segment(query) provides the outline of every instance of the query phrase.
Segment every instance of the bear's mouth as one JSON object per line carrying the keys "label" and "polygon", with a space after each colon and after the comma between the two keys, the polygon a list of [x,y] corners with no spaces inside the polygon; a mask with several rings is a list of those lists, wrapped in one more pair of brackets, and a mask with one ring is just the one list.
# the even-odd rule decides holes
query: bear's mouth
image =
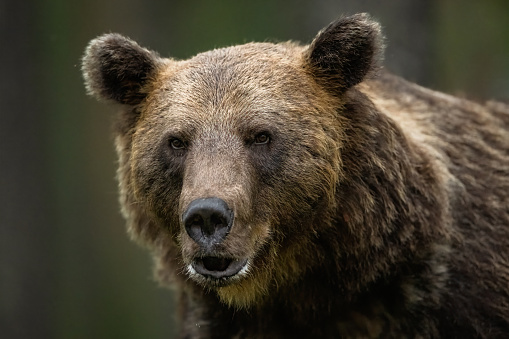
{"label": "bear's mouth", "polygon": [[247,271],[248,263],[248,259],[238,259],[225,257],[208,256],[195,259],[191,265],[191,272],[194,273],[195,272],[207,278],[218,279],[224,279],[232,277],[242,273],[242,272]]}

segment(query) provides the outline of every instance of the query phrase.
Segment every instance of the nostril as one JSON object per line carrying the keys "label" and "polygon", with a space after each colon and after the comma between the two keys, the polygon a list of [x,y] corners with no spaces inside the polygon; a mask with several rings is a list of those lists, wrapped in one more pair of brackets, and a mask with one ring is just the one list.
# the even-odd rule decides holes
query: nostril
{"label": "nostril", "polygon": [[191,202],[183,215],[182,220],[185,228],[189,236],[200,245],[207,247],[223,241],[226,236],[230,231],[233,219],[233,212],[229,209],[227,204],[221,199],[213,197],[214,198],[197,199]]}
{"label": "nostril", "polygon": [[192,221],[191,219],[191,224],[193,225],[200,226],[204,224],[204,222],[202,216],[198,215],[194,215]]}
{"label": "nostril", "polygon": [[186,226],[193,235],[200,236],[204,227],[204,222],[203,218],[199,215],[194,215],[190,221]]}
{"label": "nostril", "polygon": [[210,217],[210,224],[205,226],[209,226],[207,231],[208,231],[209,236],[210,235],[214,233],[218,230],[227,226],[227,223],[224,217],[220,215],[216,214],[212,214]]}

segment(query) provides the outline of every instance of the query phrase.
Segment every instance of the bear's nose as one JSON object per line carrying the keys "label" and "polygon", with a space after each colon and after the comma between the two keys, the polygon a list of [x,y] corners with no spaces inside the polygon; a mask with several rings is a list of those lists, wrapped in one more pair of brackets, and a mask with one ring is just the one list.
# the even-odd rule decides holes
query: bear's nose
{"label": "bear's nose", "polygon": [[214,245],[222,242],[230,231],[233,220],[233,211],[231,211],[225,201],[216,197],[197,199],[191,202],[183,215],[182,220],[185,228],[189,236],[199,245],[209,249]]}

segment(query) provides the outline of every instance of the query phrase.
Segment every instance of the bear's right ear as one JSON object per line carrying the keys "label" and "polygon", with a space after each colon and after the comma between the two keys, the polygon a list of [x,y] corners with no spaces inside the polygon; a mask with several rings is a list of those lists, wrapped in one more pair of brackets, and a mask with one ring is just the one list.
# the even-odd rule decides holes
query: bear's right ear
{"label": "bear's right ear", "polygon": [[340,93],[359,83],[370,73],[378,68],[383,52],[383,38],[379,24],[371,19],[368,14],[363,13],[343,18],[332,23],[319,32],[305,53],[305,63],[313,76],[319,83],[328,88]]}
{"label": "bear's right ear", "polygon": [[133,105],[139,104],[145,97],[144,87],[150,79],[155,73],[162,60],[156,53],[141,47],[135,42],[119,34],[106,34],[91,41],[86,49],[85,53],[82,60],[82,70],[86,86],[88,93],[99,99],[108,100],[112,100],[122,104]]}

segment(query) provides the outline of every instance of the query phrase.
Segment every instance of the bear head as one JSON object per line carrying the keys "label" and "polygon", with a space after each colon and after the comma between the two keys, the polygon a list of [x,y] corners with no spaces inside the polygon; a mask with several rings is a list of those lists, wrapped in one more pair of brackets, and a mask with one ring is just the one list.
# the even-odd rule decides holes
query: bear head
{"label": "bear head", "polygon": [[356,85],[376,70],[383,48],[380,27],[364,13],[337,20],[322,30],[308,47],[292,43],[252,43],[205,52],[183,61],[165,58],[118,34],[108,34],[91,41],[83,60],[83,72],[88,92],[96,98],[120,103],[123,107],[116,134],[116,146],[120,161],[118,173],[122,207],[131,236],[150,247],[156,256],[160,280],[177,280],[217,292],[222,302],[239,307],[248,307],[263,299],[271,288],[295,281],[324,255],[314,251],[312,242],[333,224],[337,208],[337,191],[344,176],[341,152],[345,139],[346,117],[341,113]]}

